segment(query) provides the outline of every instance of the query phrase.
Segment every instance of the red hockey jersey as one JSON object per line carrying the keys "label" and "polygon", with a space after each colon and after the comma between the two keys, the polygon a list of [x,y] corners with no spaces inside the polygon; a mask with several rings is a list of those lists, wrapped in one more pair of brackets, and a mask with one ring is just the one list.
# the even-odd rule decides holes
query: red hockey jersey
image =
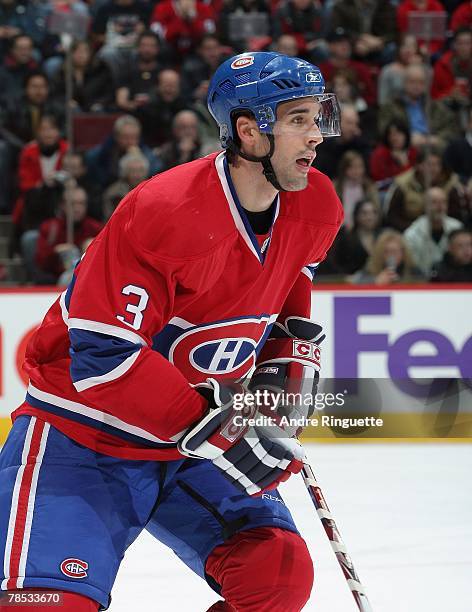
{"label": "red hockey jersey", "polygon": [[233,187],[225,155],[220,153],[180,166],[144,182],[126,196],[79,263],[70,286],[51,307],[27,348],[25,368],[31,379],[25,402],[13,415],[32,414],[46,420],[74,440],[101,453],[132,459],[179,459],[176,443],[180,433],[204,414],[205,402],[191,385],[210,377],[238,379],[249,374],[278,314],[307,314],[296,307],[301,286],[308,298],[313,272],[331,245],[342,220],[342,208],[329,179],[315,169],[310,170],[308,187],[300,192],[282,192],[275,203],[272,229],[263,244],[259,245]]}

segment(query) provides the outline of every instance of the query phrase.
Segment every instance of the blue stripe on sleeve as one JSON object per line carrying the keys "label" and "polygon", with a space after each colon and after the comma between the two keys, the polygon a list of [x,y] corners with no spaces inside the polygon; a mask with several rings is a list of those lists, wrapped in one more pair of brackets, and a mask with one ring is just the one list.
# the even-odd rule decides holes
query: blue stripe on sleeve
{"label": "blue stripe on sleeve", "polygon": [[100,333],[73,328],[69,330],[71,363],[70,371],[72,380],[75,383],[82,380],[107,374],[113,370],[134,353],[142,348],[142,345],[116,337]]}

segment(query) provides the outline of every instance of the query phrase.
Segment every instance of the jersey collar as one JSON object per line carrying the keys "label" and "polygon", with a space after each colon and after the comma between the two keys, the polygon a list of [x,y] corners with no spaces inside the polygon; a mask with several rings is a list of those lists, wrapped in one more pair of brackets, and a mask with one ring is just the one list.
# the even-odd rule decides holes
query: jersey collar
{"label": "jersey collar", "polygon": [[272,222],[268,237],[264,242],[264,251],[262,252],[256,236],[253,231],[245,212],[238,198],[230,173],[228,164],[225,153],[221,152],[215,159],[215,163],[219,179],[226,197],[235,225],[252,254],[263,264],[269,248],[274,225],[279,213],[280,203],[279,195],[276,196],[276,203],[274,210]]}

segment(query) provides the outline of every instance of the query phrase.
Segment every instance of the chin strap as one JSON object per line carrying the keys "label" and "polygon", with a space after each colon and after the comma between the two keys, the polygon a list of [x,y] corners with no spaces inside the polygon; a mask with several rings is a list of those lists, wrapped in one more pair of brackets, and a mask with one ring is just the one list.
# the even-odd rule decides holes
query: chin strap
{"label": "chin strap", "polygon": [[275,140],[273,134],[266,134],[269,141],[270,147],[268,154],[262,157],[253,156],[253,155],[242,152],[240,148],[234,143],[232,139],[229,139],[228,146],[229,149],[244,159],[251,162],[258,162],[262,164],[263,168],[263,174],[268,181],[279,191],[286,191],[279,183],[275,172],[270,160],[274,152],[275,146]]}

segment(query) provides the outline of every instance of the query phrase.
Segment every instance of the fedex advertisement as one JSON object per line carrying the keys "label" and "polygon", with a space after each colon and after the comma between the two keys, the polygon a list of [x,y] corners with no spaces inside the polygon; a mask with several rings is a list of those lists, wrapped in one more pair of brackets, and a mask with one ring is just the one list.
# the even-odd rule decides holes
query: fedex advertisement
{"label": "fedex advertisement", "polygon": [[[324,325],[327,337],[322,346],[322,378],[427,378],[431,377],[472,379],[472,286],[410,286],[391,288],[336,286],[319,284],[313,291],[312,318]],[[55,289],[25,288],[21,289],[0,289],[0,417],[7,417],[23,400],[27,381],[21,369],[25,348],[29,338],[58,294]]]}
{"label": "fedex advertisement", "polygon": [[419,378],[436,377],[467,378],[472,376],[472,289],[467,287],[459,288],[427,286],[415,288],[381,289],[349,289],[338,286],[330,288],[321,285],[313,292],[312,305],[312,319],[322,322],[327,332],[327,338],[323,346],[322,371],[324,377],[349,378]]}

